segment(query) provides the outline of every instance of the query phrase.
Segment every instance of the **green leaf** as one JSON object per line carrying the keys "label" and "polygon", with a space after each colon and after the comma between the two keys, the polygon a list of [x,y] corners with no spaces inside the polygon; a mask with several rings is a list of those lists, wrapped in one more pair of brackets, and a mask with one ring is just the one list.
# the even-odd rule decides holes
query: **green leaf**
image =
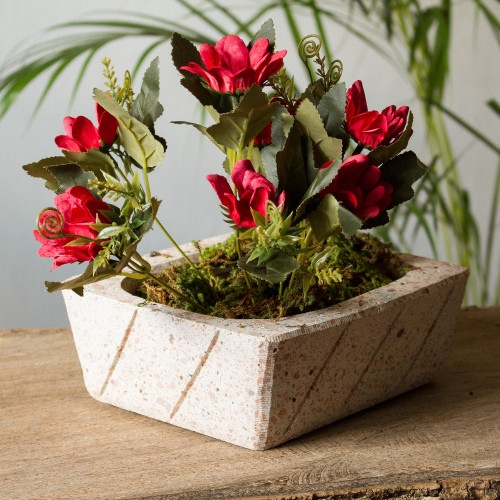
{"label": "green leaf", "polygon": [[125,226],[117,226],[111,225],[112,226],[108,226],[101,230],[97,236],[96,238],[99,239],[107,239],[122,233],[128,230],[129,229]]}
{"label": "green leaf", "polygon": [[220,122],[209,127],[207,131],[213,138],[218,143],[226,147],[237,151],[241,151],[256,136],[266,127],[271,120],[278,103],[269,103],[267,96],[259,85],[254,84],[245,94],[238,106],[233,111],[226,113],[220,115]]}
{"label": "green leaf", "polygon": [[347,98],[346,95],[346,88],[345,83],[340,83],[328,90],[328,91],[322,98],[317,107],[318,112],[324,124],[324,127],[328,135],[332,137],[341,138],[346,135],[343,126],[345,119],[345,111]]}
{"label": "green leaf", "polygon": [[47,168],[50,167],[60,165],[66,165],[70,164],[66,157],[49,157],[34,163],[27,164],[22,167],[30,176],[43,179],[46,181],[45,186],[48,189],[55,192],[59,189],[59,184],[55,178]]}
{"label": "green leaf", "polygon": [[89,244],[89,240],[84,238],[78,238],[76,239],[71,241],[64,245],[65,247],[70,246],[85,246]]}
{"label": "green leaf", "polygon": [[414,152],[408,151],[397,156],[380,167],[381,173],[380,180],[388,182],[395,188],[391,196],[391,203],[388,210],[410,199],[414,196],[414,191],[411,186],[415,182],[427,172],[426,168],[418,159]]}
{"label": "green leaf", "polygon": [[301,217],[307,210],[310,201],[325,188],[328,187],[336,175],[342,163],[340,159],[335,161],[327,168],[319,170],[303,197],[299,206],[296,212],[296,217]]}
{"label": "green leaf", "polygon": [[140,179],[139,172],[140,171],[136,170],[132,179],[131,183],[132,189],[134,193],[137,197],[139,197],[141,193],[141,183]]}
{"label": "green leaf", "polygon": [[140,91],[134,100],[130,112],[131,116],[135,118],[148,127],[152,132],[154,129],[154,123],[162,114],[164,109],[159,100],[160,89],[159,86],[160,77],[159,68],[159,59],[157,56],[151,63],[144,75]]}
{"label": "green leaf", "polygon": [[126,248],[120,261],[111,266],[108,262],[105,266],[98,267],[94,273],[94,261],[89,262],[86,269],[81,275],[63,282],[55,282],[45,281],[45,285],[48,292],[51,293],[61,290],[70,289],[79,295],[83,297],[83,286],[103,280],[117,275],[125,268],[133,254],[136,250],[139,240],[137,240]]}
{"label": "green leaf", "polygon": [[[276,154],[276,168],[279,181],[278,186],[278,192],[286,192],[286,205],[289,212],[296,210],[309,186],[309,180],[307,175],[304,151],[307,145],[302,144],[309,139],[301,135],[298,124],[296,122],[287,137],[284,148]],[[268,173],[266,165],[266,173]]]}
{"label": "green leaf", "polygon": [[272,52],[274,51],[275,41],[275,32],[273,20],[269,19],[263,24],[254,36],[248,46],[248,49],[251,49],[255,43],[259,38],[267,38],[269,41],[269,51]]}
{"label": "green leaf", "polygon": [[322,241],[332,234],[340,228],[340,224],[338,212],[339,204],[337,200],[331,194],[327,194],[321,201],[317,208],[311,213],[307,217],[311,225],[314,236],[318,241]]}
{"label": "green leaf", "polygon": [[413,115],[410,111],[408,118],[406,129],[399,138],[395,142],[388,146],[378,146],[367,155],[373,164],[377,166],[386,162],[397,155],[407,147],[410,138],[412,134]]}
{"label": "green leaf", "polygon": [[114,175],[115,165],[112,159],[109,155],[103,153],[97,149],[91,149],[86,152],[75,152],[63,150],[65,157],[80,166],[84,171],[91,172],[100,180],[104,180],[103,172]]}
{"label": "green leaf", "polygon": [[227,148],[221,144],[218,143],[207,131],[207,127],[205,127],[199,124],[190,122],[182,121],[174,121],[171,123],[178,124],[183,124],[192,126],[195,128],[205,136],[209,138],[215,146],[217,146],[225,155],[227,152]]}
{"label": "green leaf", "polygon": [[266,174],[267,179],[277,188],[279,182],[278,178],[277,163],[277,154],[284,149],[288,135],[293,124],[294,119],[283,106],[277,106],[272,119],[271,134],[271,144],[261,149],[260,153],[262,161]]}
{"label": "green leaf", "polygon": [[151,204],[144,205],[142,209],[137,211],[134,217],[134,221],[138,219],[144,222],[139,226],[134,231],[137,236],[141,237],[149,231],[152,227],[159,207],[159,203],[156,198],[152,198]]}
{"label": "green leaf", "polygon": [[282,282],[286,279],[289,274],[299,268],[300,266],[296,258],[285,253],[277,249],[274,249],[265,263],[259,265],[253,262],[247,262],[247,257],[238,260],[238,266],[256,278],[262,279],[275,284]]}
{"label": "green leaf", "polygon": [[363,221],[351,212],[341,205],[339,205],[338,209],[338,213],[340,224],[342,228],[342,231],[345,236],[352,236],[362,227]]}
{"label": "green leaf", "polygon": [[82,186],[92,191],[93,195],[98,198],[96,189],[89,184],[89,180],[97,180],[95,175],[91,172],[85,172],[79,165],[71,164],[63,164],[59,165],[47,166],[46,168],[56,180],[58,184],[56,192],[58,195],[64,192],[69,188],[75,186]]}
{"label": "green leaf", "polygon": [[118,138],[128,154],[143,168],[146,167],[152,168],[159,164],[163,159],[164,155],[164,146],[155,138],[146,125],[134,118],[113,99],[99,89],[94,89],[94,100],[117,119],[119,124],[118,129]]}
{"label": "green leaf", "polygon": [[319,169],[325,162],[333,160],[341,159],[342,155],[342,141],[333,137],[329,137],[325,128],[322,118],[312,102],[308,99],[304,99],[301,103],[295,115],[295,120],[299,122],[305,134],[312,140],[314,147],[315,167]]}
{"label": "green leaf", "polygon": [[253,219],[257,226],[259,226],[265,228],[266,224],[266,217],[259,212],[255,211],[254,209],[250,207]]}
{"label": "green leaf", "polygon": [[304,274],[302,284],[303,282],[303,293],[305,298],[306,296],[308,291],[311,285],[313,285],[315,282],[315,277],[311,275],[305,275]]}

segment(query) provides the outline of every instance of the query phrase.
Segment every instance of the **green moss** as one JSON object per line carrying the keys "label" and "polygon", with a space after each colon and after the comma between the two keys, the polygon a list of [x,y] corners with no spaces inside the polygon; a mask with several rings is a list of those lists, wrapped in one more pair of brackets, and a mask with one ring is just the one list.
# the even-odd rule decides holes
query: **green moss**
{"label": "green moss", "polygon": [[[407,273],[399,256],[391,250],[391,246],[368,234],[359,234],[352,238],[336,235],[329,238],[327,244],[333,248],[331,254],[321,268],[325,275],[340,273],[342,281],[323,285],[316,283],[312,285],[304,297],[301,275],[294,278],[290,286],[290,277],[284,284],[282,298],[279,297],[279,286],[263,281],[251,279],[251,289],[248,288],[243,272],[237,265],[237,251],[234,237],[229,238],[226,242],[200,249],[200,270],[215,291],[215,295],[188,265],[172,266],[159,274],[160,278],[210,310],[213,316],[228,318],[276,318],[324,308],[354,297],[387,284]],[[183,302],[150,280],[146,280],[140,285],[139,294],[146,299],[186,310],[193,310],[192,306]]]}

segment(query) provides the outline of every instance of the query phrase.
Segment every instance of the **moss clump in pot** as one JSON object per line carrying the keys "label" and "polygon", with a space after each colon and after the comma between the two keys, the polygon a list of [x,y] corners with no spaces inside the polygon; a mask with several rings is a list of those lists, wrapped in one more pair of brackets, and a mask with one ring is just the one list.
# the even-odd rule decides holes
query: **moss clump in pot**
{"label": "moss clump in pot", "polygon": [[[160,279],[209,310],[210,315],[225,318],[252,318],[271,319],[321,309],[354,297],[387,284],[404,275],[407,271],[397,253],[392,251],[391,246],[366,233],[362,233],[348,239],[341,234],[329,237],[324,246],[331,250],[317,272],[314,284],[304,294],[304,275],[311,267],[311,257],[282,285],[259,279],[255,287],[248,288],[243,270],[237,265],[238,255],[235,236],[230,237],[226,242],[200,249],[200,270],[216,292],[215,296],[207,289],[206,284],[188,264],[168,267],[158,275]],[[191,311],[196,309],[154,281],[148,279],[141,283],[138,294],[147,300]],[[243,241],[243,250],[247,250]]]}

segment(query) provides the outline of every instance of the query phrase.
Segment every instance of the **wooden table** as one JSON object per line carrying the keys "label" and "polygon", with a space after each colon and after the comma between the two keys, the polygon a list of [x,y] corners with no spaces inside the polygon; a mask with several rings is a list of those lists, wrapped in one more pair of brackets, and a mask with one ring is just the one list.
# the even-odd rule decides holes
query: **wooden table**
{"label": "wooden table", "polygon": [[172,499],[253,498],[315,499],[380,498],[438,497],[445,498],[500,498],[500,308],[476,309],[463,310],[445,371],[437,382],[397,398],[271,450],[261,452],[247,450],[95,401],[87,394],[69,329],[25,330],[0,330],[0,499],[20,498],[167,498]]}

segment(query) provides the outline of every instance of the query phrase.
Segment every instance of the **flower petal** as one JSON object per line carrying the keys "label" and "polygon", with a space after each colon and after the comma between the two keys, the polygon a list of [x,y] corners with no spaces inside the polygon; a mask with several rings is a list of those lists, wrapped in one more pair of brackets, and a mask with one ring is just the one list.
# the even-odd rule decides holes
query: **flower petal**
{"label": "flower petal", "polygon": [[78,116],[75,120],[72,127],[72,137],[87,151],[93,148],[100,148],[101,144],[98,132],[96,128],[89,119],[83,116]]}
{"label": "flower petal", "polygon": [[55,142],[58,147],[62,149],[74,152],[85,152],[86,150],[74,139],[66,135],[61,135],[54,138]]}
{"label": "flower petal", "polygon": [[220,66],[220,58],[218,53],[214,46],[204,43],[200,45],[199,52],[202,60],[208,70],[213,69],[211,68]]}
{"label": "flower petal", "polygon": [[249,60],[250,66],[255,69],[258,64],[268,51],[269,47],[269,40],[266,38],[259,38],[253,45],[249,53]]}
{"label": "flower petal", "polygon": [[229,35],[223,39],[223,43],[220,44],[218,41],[215,48],[223,60],[225,66],[234,73],[241,71],[249,66],[249,51],[242,39],[235,35]]}

